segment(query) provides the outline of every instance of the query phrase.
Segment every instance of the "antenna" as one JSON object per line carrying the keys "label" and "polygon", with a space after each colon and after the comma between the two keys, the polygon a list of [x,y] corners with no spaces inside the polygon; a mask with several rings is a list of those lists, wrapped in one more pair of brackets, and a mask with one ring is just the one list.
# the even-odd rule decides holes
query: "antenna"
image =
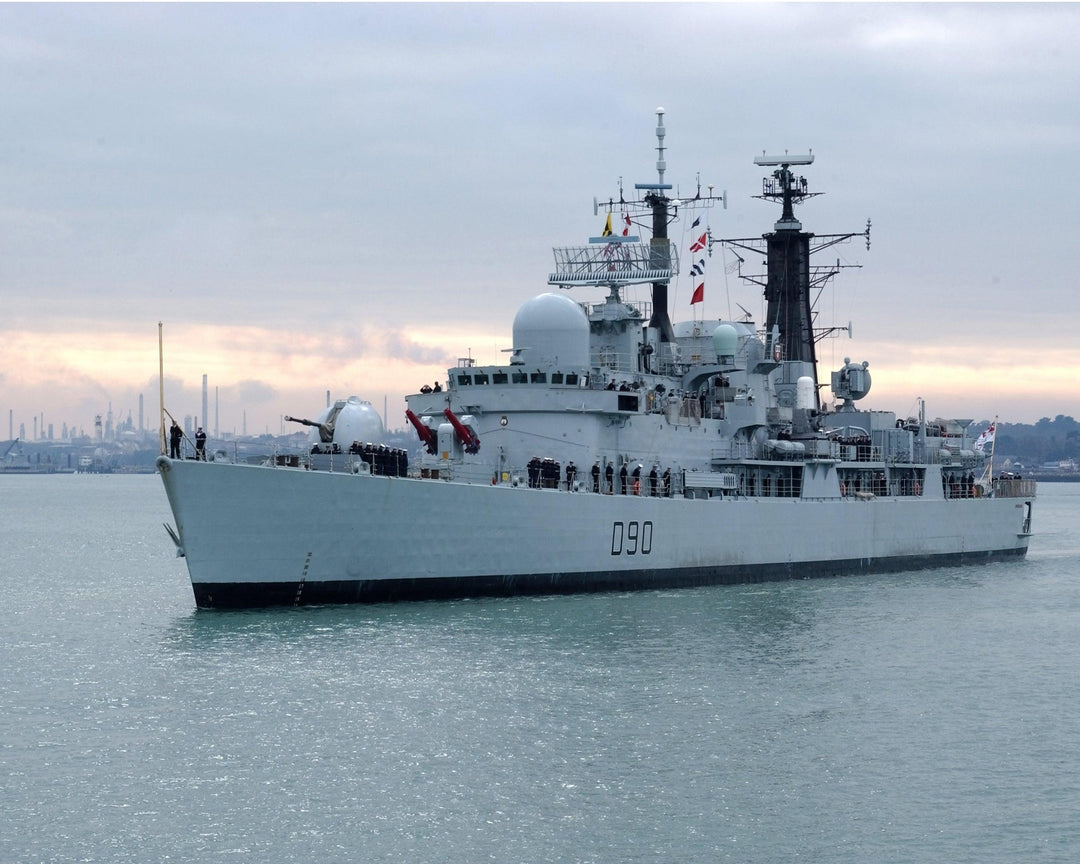
{"label": "antenna", "polygon": [[658,124],[656,130],[656,134],[658,141],[657,151],[658,155],[656,166],[658,173],[658,183],[662,186],[664,183],[664,175],[666,168],[666,163],[664,157],[664,140],[666,132],[663,122],[663,117],[665,112],[663,107],[657,107],[656,112],[658,119]]}
{"label": "antenna", "polygon": [[787,167],[791,165],[808,165],[814,163],[814,157],[811,150],[806,156],[791,156],[786,153],[782,156],[769,156],[764,153],[760,156],[754,158],[754,164],[761,166],[778,166]]}
{"label": "antenna", "polygon": [[[616,296],[620,286],[647,283],[652,284],[652,312],[648,326],[659,331],[661,342],[674,343],[675,337],[668,313],[668,285],[679,272],[677,247],[669,240],[668,227],[678,216],[678,208],[698,209],[711,207],[718,199],[711,196],[702,199],[699,174],[694,196],[667,197],[673,186],[666,180],[665,109],[659,106],[656,110],[656,160],[657,180],[649,183],[633,183],[633,190],[645,194],[628,202],[625,197],[623,177],[619,177],[619,202],[610,198],[605,202],[594,198],[594,216],[620,208],[627,224],[623,235],[609,234],[589,239],[590,247],[555,248],[555,271],[549,275],[548,284],[566,288],[573,285],[607,286]],[[648,231],[651,222],[652,237],[642,242],[641,236],[629,236],[630,225],[636,225]]]}

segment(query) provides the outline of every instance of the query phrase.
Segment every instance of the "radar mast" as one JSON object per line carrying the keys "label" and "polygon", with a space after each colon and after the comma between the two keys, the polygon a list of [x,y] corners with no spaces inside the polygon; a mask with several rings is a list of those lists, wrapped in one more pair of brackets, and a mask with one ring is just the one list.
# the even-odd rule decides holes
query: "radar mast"
{"label": "radar mast", "polygon": [[[754,159],[756,165],[775,168],[771,175],[763,179],[761,199],[780,202],[783,209],[773,231],[759,238],[727,239],[718,241],[726,245],[765,255],[766,269],[765,278],[740,273],[740,277],[763,287],[767,305],[765,329],[769,352],[776,360],[799,364],[793,371],[796,375],[809,375],[817,385],[816,341],[820,334],[815,335],[813,306],[818,296],[811,296],[840,271],[841,265],[822,267],[811,265],[810,258],[812,254],[860,235],[865,236],[868,250],[870,238],[870,221],[864,232],[828,235],[817,235],[802,230],[803,226],[794,216],[794,205],[822,193],[811,193],[805,178],[794,174],[790,167],[810,165],[815,161],[812,152],[804,156],[762,154]],[[778,389],[786,387],[787,374]]]}
{"label": "radar mast", "polygon": [[[657,140],[657,158],[656,167],[659,180],[655,183],[636,183],[635,189],[645,192],[644,202],[652,214],[652,236],[650,242],[650,259],[654,270],[671,270],[670,249],[667,230],[669,218],[668,214],[670,200],[665,193],[673,187],[663,181],[666,168],[664,139],[666,135],[663,119],[665,111],[660,106],[656,110],[657,118],[656,136]],[[652,281],[652,312],[649,326],[658,330],[661,342],[673,343],[675,338],[668,311],[668,280]]]}
{"label": "radar mast", "polygon": [[[609,223],[603,235],[589,238],[590,246],[554,248],[556,270],[549,275],[548,283],[564,288],[587,285],[608,287],[616,299],[621,285],[651,284],[652,302],[648,326],[656,332],[660,343],[675,343],[674,331],[669,315],[668,290],[671,280],[679,275],[679,254],[668,235],[668,224],[676,218],[680,207],[692,210],[709,207],[720,201],[726,209],[726,194],[713,197],[711,185],[707,196],[701,194],[700,177],[695,195],[686,199],[671,198],[668,194],[673,187],[665,181],[666,167],[664,108],[657,107],[656,183],[634,183],[634,189],[643,194],[638,200],[628,201],[624,198],[622,178],[619,182],[619,199],[601,202],[594,198],[594,214],[606,209]],[[640,236],[630,236],[631,225],[645,226],[646,217],[651,220],[651,238],[645,243]],[[623,212],[625,224],[622,236],[611,231],[611,215],[617,211]]]}

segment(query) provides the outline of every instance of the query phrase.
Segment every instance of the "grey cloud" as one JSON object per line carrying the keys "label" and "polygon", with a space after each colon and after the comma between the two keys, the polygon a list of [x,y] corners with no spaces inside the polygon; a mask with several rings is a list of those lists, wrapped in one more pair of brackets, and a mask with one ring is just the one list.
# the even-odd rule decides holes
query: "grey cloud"
{"label": "grey cloud", "polygon": [[399,332],[389,332],[383,337],[387,358],[404,360],[420,364],[436,364],[447,365],[451,358],[451,353],[440,347],[425,346],[415,342]]}
{"label": "grey cloud", "polygon": [[[862,337],[892,333],[899,305],[918,323],[923,310],[961,302],[957,286],[980,286],[948,329],[995,339],[1023,295],[1024,345],[1010,332],[1018,352],[1036,355],[1042,342],[1068,342],[1076,326],[1067,303],[1080,260],[1067,196],[1048,178],[1070,163],[1080,137],[1080,6],[1073,4],[670,4],[577,4],[176,4],[0,4],[0,109],[10,133],[0,151],[0,277],[8,319],[41,302],[82,330],[138,332],[149,321],[226,324],[288,332],[288,340],[251,351],[304,352],[340,361],[362,357],[447,366],[457,354],[413,339],[402,322],[423,314],[478,329],[506,328],[520,302],[543,289],[552,245],[576,242],[596,231],[591,197],[617,194],[617,182],[652,181],[654,106],[667,107],[669,179],[687,189],[696,176],[729,192],[729,210],[714,212],[713,228],[720,237],[757,235],[771,224],[772,212],[752,198],[762,179],[751,158],[765,148],[814,149],[819,159],[807,179],[828,196],[808,202],[802,215],[811,231],[844,231],[874,217],[874,251],[841,250],[860,263],[865,281],[855,322]],[[988,262],[1008,258],[1001,284],[983,289]],[[911,333],[920,342],[942,338],[938,320]],[[23,314],[17,327],[48,328]],[[194,399],[198,381],[177,392]]]}
{"label": "grey cloud", "polygon": [[256,379],[249,379],[241,381],[234,385],[224,388],[231,400],[244,405],[264,405],[273,402],[278,396],[278,391],[272,384]]}

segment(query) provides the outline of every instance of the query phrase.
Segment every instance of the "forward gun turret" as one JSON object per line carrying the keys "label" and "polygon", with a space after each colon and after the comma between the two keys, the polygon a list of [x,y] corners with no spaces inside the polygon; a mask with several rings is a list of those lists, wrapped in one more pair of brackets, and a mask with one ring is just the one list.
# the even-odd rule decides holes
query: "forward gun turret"
{"label": "forward gun turret", "polygon": [[314,421],[304,418],[296,418],[285,414],[284,420],[288,422],[296,422],[308,426],[317,428],[319,431],[321,443],[331,443],[334,438],[334,424],[332,421],[328,422],[320,422]]}

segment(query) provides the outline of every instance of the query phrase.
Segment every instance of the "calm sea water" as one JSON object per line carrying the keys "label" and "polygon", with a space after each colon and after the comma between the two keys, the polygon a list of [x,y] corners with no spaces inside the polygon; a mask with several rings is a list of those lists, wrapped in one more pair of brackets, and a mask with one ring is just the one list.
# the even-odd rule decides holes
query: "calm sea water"
{"label": "calm sea water", "polygon": [[1080,848],[1080,485],[1043,484],[1036,512],[1036,536],[1027,561],[978,567],[758,586],[552,598],[420,603],[234,613],[196,611],[185,569],[160,523],[172,520],[156,476],[0,477],[0,862],[712,862],[1076,862]]}

